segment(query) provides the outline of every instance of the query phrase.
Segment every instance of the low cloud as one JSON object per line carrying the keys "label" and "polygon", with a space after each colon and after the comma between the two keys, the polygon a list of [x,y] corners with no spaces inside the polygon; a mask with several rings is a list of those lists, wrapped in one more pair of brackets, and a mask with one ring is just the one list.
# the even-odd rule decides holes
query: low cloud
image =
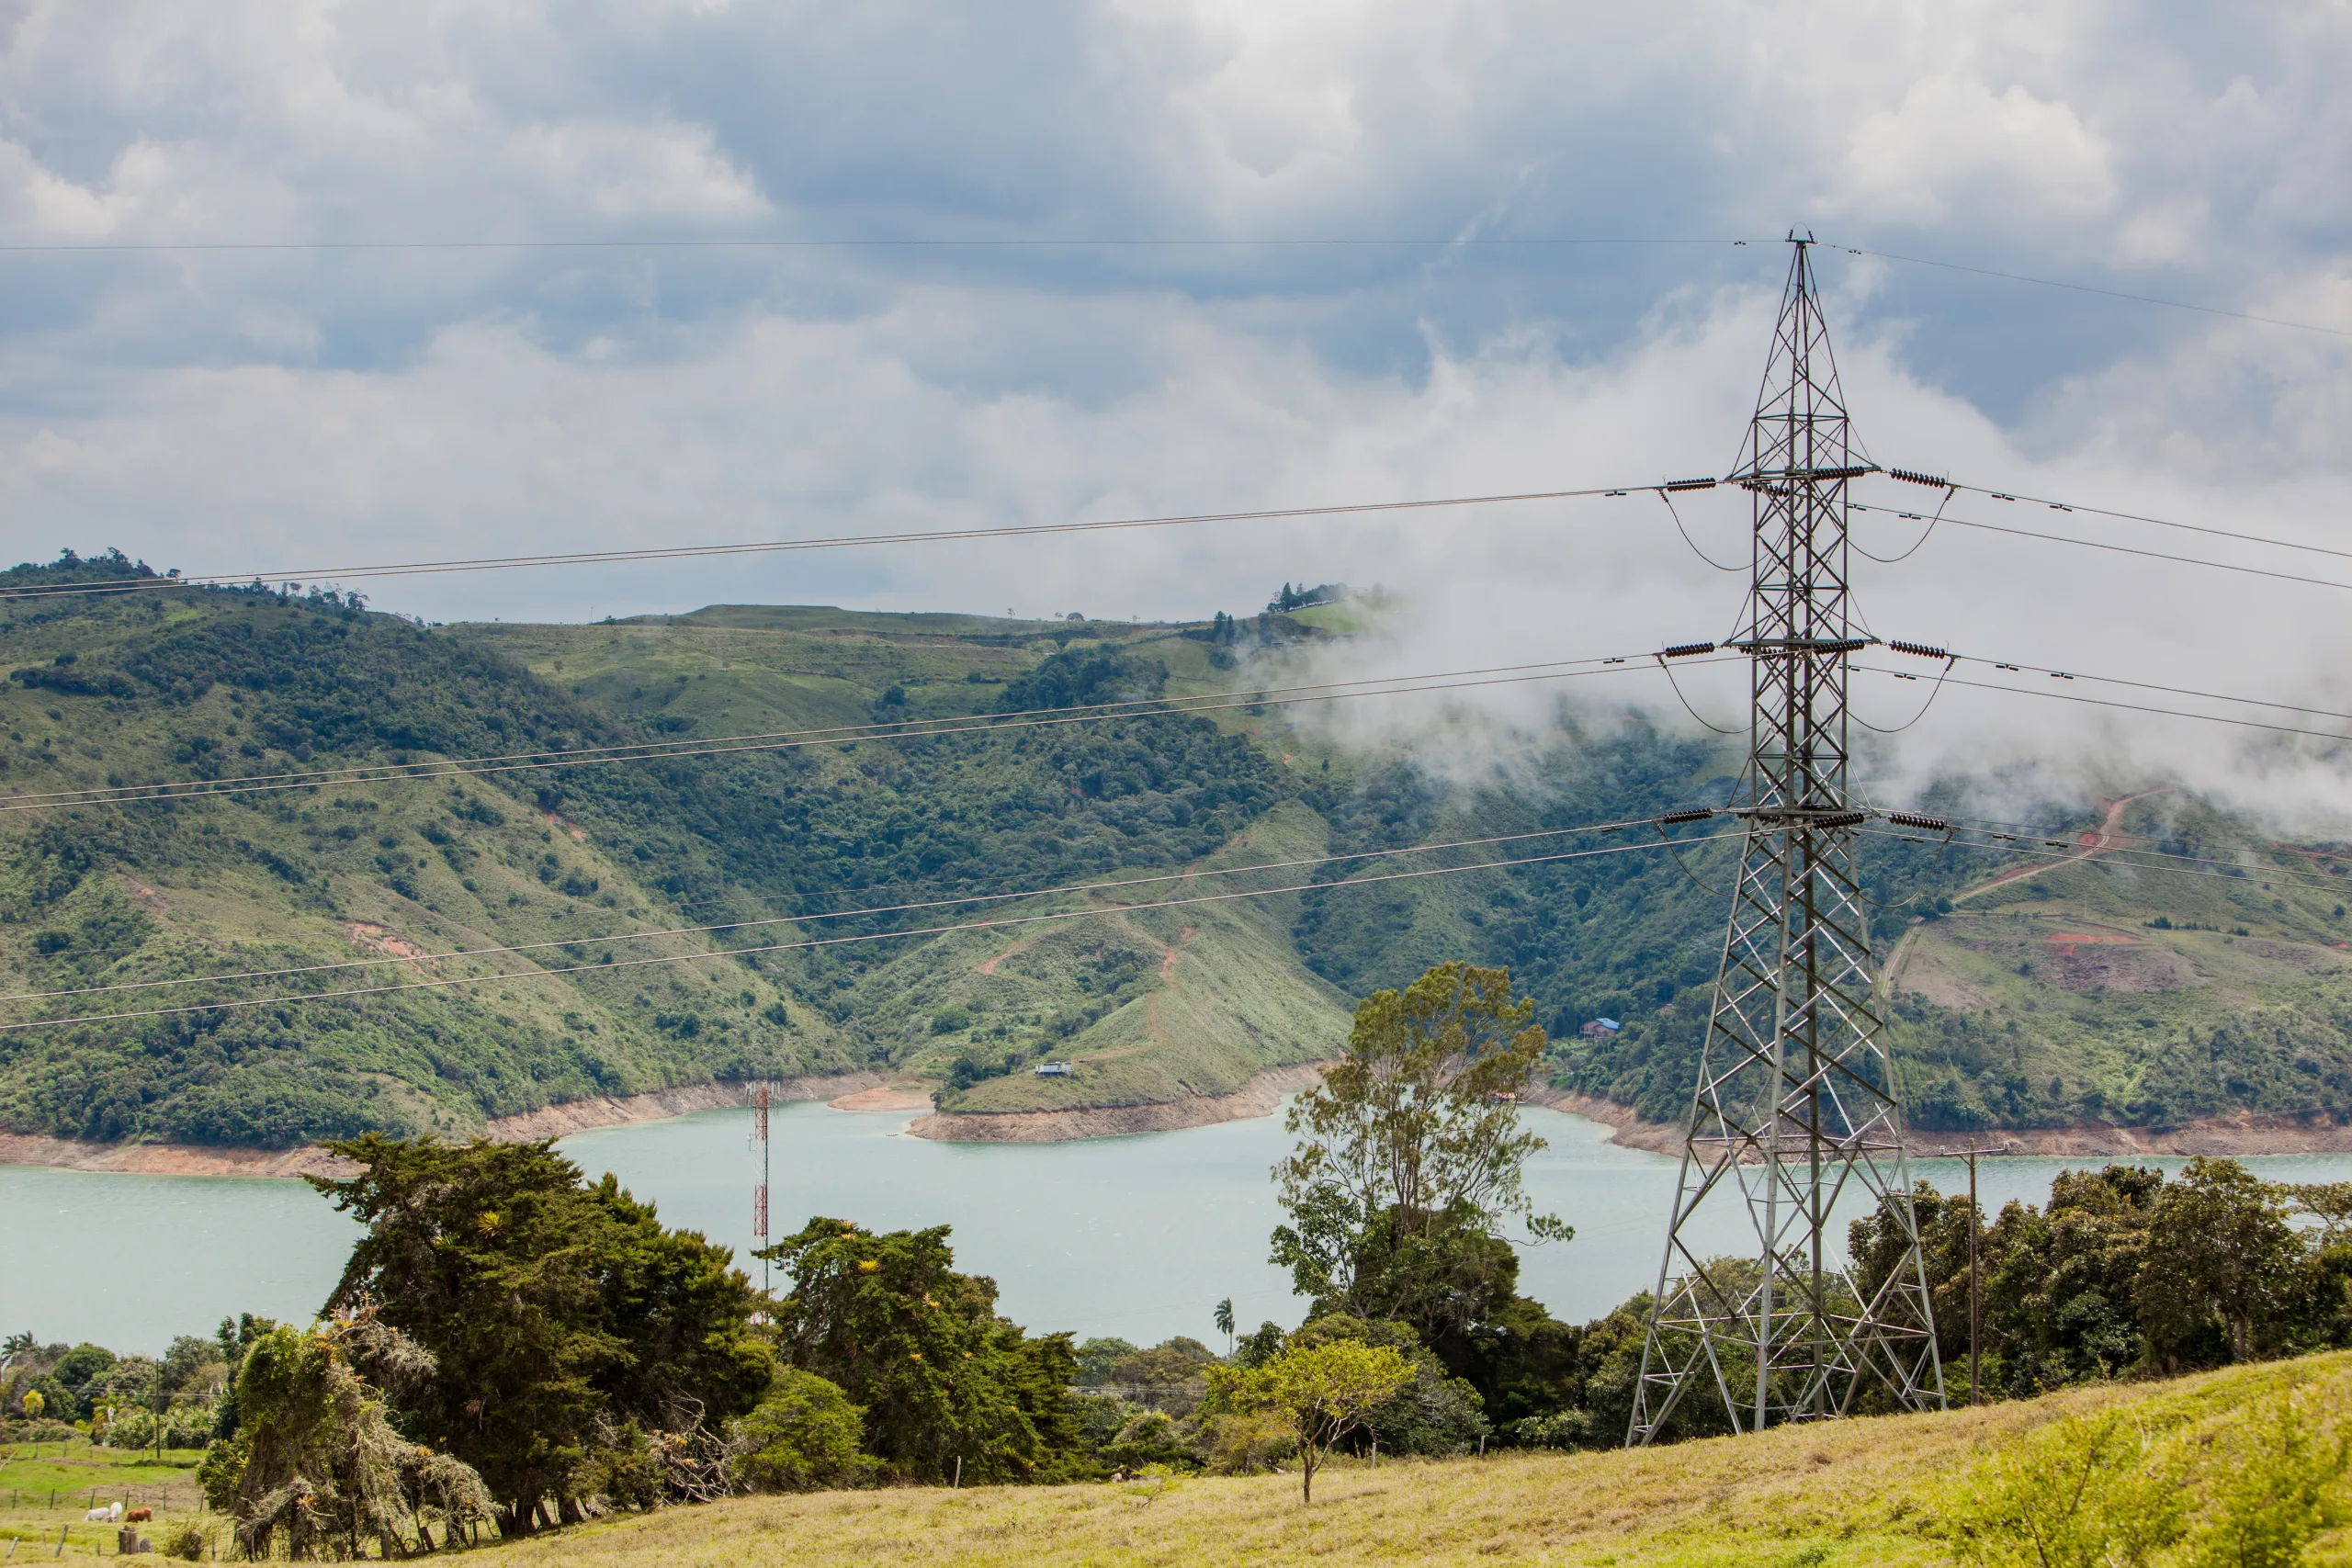
{"label": "low cloud", "polygon": [[[232,241],[1010,238],[1724,241],[1707,245],[1423,245],[14,254],[0,339],[0,512],[18,557],[113,545],[185,570],[316,574],[376,561],[1222,511],[1656,481],[1724,469],[1743,435],[1785,263],[1771,236],[1809,222],[1827,240],[2352,329],[2352,278],[2337,243],[2352,23],[2321,5],[2230,20],[1997,4],[1954,11],[1720,4],[1667,16],[1623,7],[1385,3],[1291,14],[1210,0],[1003,5],[979,21],[911,7],[498,6],[455,10],[32,2],[0,47],[0,238],[16,244]],[[1040,540],[360,582],[380,605],[434,617],[578,618],[741,600],[1148,617],[1250,612],[1285,579],[1385,584],[1398,599],[1382,636],[1333,657],[1347,676],[1638,652],[1730,628],[1740,582],[1697,559],[1654,494]],[[2346,340],[1852,255],[1825,244],[1824,270],[1857,426],[1876,458],[1988,485],[2324,545],[2352,482]],[[2007,660],[2176,685],[2348,712],[2341,592],[1946,525],[1902,564],[1857,570],[1872,629]],[[1952,686],[1883,754],[1888,790],[1952,769],[2033,767],[2083,782],[2170,775],[2312,822],[2336,812],[2344,780],[2325,742]],[[2335,561],[1966,496],[1952,516],[2352,581]],[[1460,694],[1497,757],[1552,714],[1546,687]],[[1325,719],[1371,742],[1435,734],[1432,696],[1344,704]],[[1684,526],[1718,559],[1745,554],[1743,498],[1679,497]],[[1621,676],[1583,710],[1691,723],[1655,673]],[[1721,722],[1742,711],[1737,671],[1690,671],[1690,706]],[[1861,676],[1857,711],[1892,727],[1925,686]],[[1921,525],[1868,514],[1857,537],[1891,556]],[[1926,492],[1874,480],[1871,497],[1918,508]]]}

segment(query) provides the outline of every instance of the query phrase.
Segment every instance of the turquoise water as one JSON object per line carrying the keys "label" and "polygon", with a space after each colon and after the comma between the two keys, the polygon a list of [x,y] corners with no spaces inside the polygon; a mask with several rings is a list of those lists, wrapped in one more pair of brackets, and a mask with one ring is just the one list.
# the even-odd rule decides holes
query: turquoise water
{"label": "turquoise water", "polygon": [[[1180,1332],[1210,1340],[1213,1303],[1230,1295],[1244,1324],[1299,1317],[1286,1277],[1265,1262],[1266,1236],[1277,1219],[1268,1169],[1288,1148],[1279,1116],[1174,1133],[1057,1145],[944,1145],[904,1135],[910,1114],[854,1114],[810,1103],[780,1108],[772,1120],[772,1213],[779,1234],[819,1213],[883,1229],[948,1224],[960,1266],[996,1278],[1007,1314],[1031,1326],[1151,1342]],[[353,1226],[300,1182],[96,1174],[0,1167],[0,1333],[29,1328],[44,1341],[89,1338],[122,1350],[157,1350],[175,1333],[206,1333],[221,1316],[243,1311],[304,1320],[331,1291],[353,1236]],[[1576,1225],[1576,1239],[1524,1251],[1521,1287],[1565,1319],[1588,1319],[1653,1282],[1675,1161],[1608,1144],[1605,1127],[1532,1108],[1524,1114],[1551,1145],[1530,1162],[1527,1185],[1539,1202]],[[749,1111],[731,1110],[577,1134],[560,1146],[593,1175],[609,1170],[664,1216],[741,1249],[751,1243]],[[2096,1162],[2031,1157],[1982,1161],[1979,1193],[1989,1213],[2012,1197],[2040,1201],[2057,1170]],[[2246,1162],[2270,1179],[2352,1179],[2352,1156],[2270,1156]],[[1917,1172],[1947,1190],[1965,1187],[1959,1161],[1921,1161]],[[1738,1214],[1726,1210],[1712,1248],[1745,1252]],[[2144,1161],[2177,1170],[2183,1159]]]}

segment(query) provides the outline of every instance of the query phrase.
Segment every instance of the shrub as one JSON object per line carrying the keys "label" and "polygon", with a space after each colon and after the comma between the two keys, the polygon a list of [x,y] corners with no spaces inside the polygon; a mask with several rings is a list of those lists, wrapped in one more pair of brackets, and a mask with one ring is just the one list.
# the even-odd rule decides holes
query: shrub
{"label": "shrub", "polygon": [[1962,1483],[1945,1520],[1962,1561],[1994,1568],[2139,1568],[2180,1539],[2188,1503],[2179,1455],[2129,1421],[2125,1412],[2111,1411],[2066,1418],[1989,1461]]}
{"label": "shrub", "polygon": [[795,1492],[854,1485],[870,1478],[879,1465],[863,1452],[864,1414],[835,1383],[806,1371],[784,1368],[757,1408],[731,1424],[729,1432],[737,1474],[752,1489],[768,1492]]}
{"label": "shrub", "polygon": [[1190,1465],[1195,1461],[1192,1448],[1175,1419],[1164,1412],[1146,1409],[1131,1416],[1102,1451],[1104,1461],[1139,1470],[1150,1466]]}

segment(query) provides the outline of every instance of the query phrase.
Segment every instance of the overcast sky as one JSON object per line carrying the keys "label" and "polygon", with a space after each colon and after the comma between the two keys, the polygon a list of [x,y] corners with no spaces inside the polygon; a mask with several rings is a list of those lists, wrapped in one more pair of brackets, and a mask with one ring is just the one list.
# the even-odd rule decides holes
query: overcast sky
{"label": "overcast sky", "polygon": [[[2347,239],[2352,14],[2343,5],[1335,3],[1331,0],[935,5],[16,3],[0,5],[0,524],[10,559],[116,545],[163,568],[289,572],[390,559],[1015,523],[1624,483],[1722,471],[1740,445],[1794,225],[1815,231],[1858,432],[1877,459],[2012,489],[2346,546],[2352,340],[1848,254],[1882,251],[2352,330]],[[1151,617],[1252,610],[1284,578],[1385,583],[1412,596],[1391,669],[1634,650],[1720,633],[1737,590],[1690,556],[1653,499],[1226,526],[1134,536],[432,578],[366,586],[378,605],[434,617],[577,618],[744,601]],[[1952,531],[1861,581],[1878,630],[2007,658],[2345,705],[2345,594]],[[1048,248],[42,251],[62,245],[767,239],[1073,241]],[[1951,697],[1928,732],[1981,757],[1980,723],[2022,750],[2101,734],[2086,716]],[[2352,563],[2115,529],[2099,536],[2352,580]],[[2134,745],[2246,762],[2233,738],[2175,725],[2127,731]],[[1744,511],[1721,495],[1685,513],[1702,544],[1736,557]],[[1085,242],[1336,240],[1610,242],[1606,243],[1126,246]],[[1892,554],[1913,532],[1879,521],[1865,539]],[[1868,688],[1892,721],[1914,694]]]}

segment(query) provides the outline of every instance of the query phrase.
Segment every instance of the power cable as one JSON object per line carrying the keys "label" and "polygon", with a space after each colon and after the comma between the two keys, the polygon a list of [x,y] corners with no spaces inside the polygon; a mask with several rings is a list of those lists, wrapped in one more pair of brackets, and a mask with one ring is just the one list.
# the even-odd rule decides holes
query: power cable
{"label": "power cable", "polygon": [[[2120,702],[2117,700],[1948,677],[1951,684],[1975,689],[2030,696],[2165,716],[2172,716],[2340,742],[2352,741],[2352,736],[2301,728],[2290,726]],[[1867,672],[1904,678],[1902,672],[1857,664],[1851,668]]]}
{"label": "power cable", "polygon": [[2351,338],[2352,330],[2293,321],[2098,287],[2011,273],[2004,271],[1879,251],[1839,245],[1847,254],[1980,276],[2258,323]]}
{"label": "power cable", "polygon": [[[1013,916],[901,931],[854,933],[746,948],[622,960],[607,963],[430,979],[322,992],[295,993],[122,1012],[99,1013],[0,1023],[0,1034],[44,1027],[244,1010],[422,990],[440,990],[499,981],[526,981],[591,972],[610,974],[623,969],[922,937],[1234,901],[1320,890],[1583,859],[1658,848],[1657,842],[1645,842],[1446,867],[1380,874],[1335,884],[1310,883],[1267,889],[1243,890],[1114,906],[1104,908]],[[1687,844],[1740,836],[1735,831],[1682,841]]]}
{"label": "power cable", "polygon": [[[2115,852],[2104,850],[2086,852],[2024,845],[1963,841],[1960,847],[2043,860],[2052,863],[2112,864],[2122,869],[2235,880],[2245,879],[2245,870],[2215,864],[2169,864],[2150,861],[2130,861],[2118,858]],[[2294,873],[2278,873],[2273,879],[2291,886],[2342,892],[2341,885],[2325,879],[2298,878]],[[1864,834],[1896,837],[1910,841],[1928,841],[1898,829],[1865,826],[1856,830]],[[2137,853],[2153,853],[2156,852],[2130,852]]]}
{"label": "power cable", "polygon": [[[816,921],[863,918],[953,907],[1110,890],[1206,876],[1223,876],[1482,847],[1547,838],[1612,831],[1651,825],[1655,818],[1637,818],[1228,867],[1184,868],[1140,877],[951,897],[880,906],[478,948],[461,948],[447,953],[399,955],[255,971],[134,981],[57,990],[0,994],[0,1003],[49,1000],[195,985],[221,984],[421,963],[434,959],[471,958],[750,930]],[[738,950],[718,947],[701,956],[724,957]],[[1317,886],[1342,886],[1344,882]]]}
{"label": "power cable", "polygon": [[[1924,547],[1941,521],[1950,501],[1961,487],[1948,485],[1934,514],[1926,520],[1926,526],[1917,540],[1899,555],[1883,558],[1857,544],[1852,547],[1868,558],[1880,564],[1894,565],[1907,559]],[[1897,513],[1910,520],[1918,520],[1915,513]]]}
{"label": "power cable", "polygon": [[[1668,680],[1679,701],[1694,721],[1717,734],[1730,736],[1744,733],[1739,729],[1718,726],[1699,714],[1681,689],[1668,660],[1668,655],[1662,652],[1653,656],[1658,668],[1667,674]],[[1706,663],[1724,662],[1719,659],[1706,659],[1700,661]]]}
{"label": "power cable", "polygon": [[[1935,683],[1918,709],[1910,719],[1892,728],[1883,728],[1871,723],[1857,712],[1853,713],[1854,720],[1874,733],[1891,735],[1902,733],[1920,722],[1936,702],[1952,668],[1959,660],[1957,656],[1948,656],[1942,669],[1935,678]],[[1884,671],[1900,680],[1916,681],[1918,677],[1905,672]]]}
{"label": "power cable", "polygon": [[[1971,831],[1984,832],[2013,842],[2031,841],[2052,849],[2076,848],[2029,825],[1993,819],[1955,816],[1940,817]],[[2250,874],[2241,863],[2211,856],[2190,855],[2161,848],[2122,848],[2117,852],[2222,868],[2226,874]],[[2281,879],[2301,879],[2299,886],[2338,888],[2344,885],[2331,874],[2324,878],[2298,867],[2285,868],[2261,867],[2261,875]],[[2272,842],[2263,852],[2352,863],[2352,855],[2317,849],[2281,846]],[[2097,830],[2152,845],[2155,842],[2149,835],[2116,829]]]}
{"label": "power cable", "polygon": [[2342,719],[2352,722],[2352,712],[2317,708],[2265,699],[2258,699],[2140,681],[1994,660],[1978,656],[1953,655],[1958,661],[1988,666],[2016,672],[2031,672],[2071,681],[2086,681],[2166,694]]}
{"label": "power cable", "polygon": [[236,588],[258,583],[336,581],[557,566],[703,558],[909,543],[924,544],[1161,528],[1206,524],[1403,512],[1619,495],[1647,487],[1636,485],[1210,513],[815,537],[811,538],[420,561],[313,569],[137,578],[0,590],[0,600],[32,599],[69,594],[113,594],[153,592],[187,586]]}
{"label": "power cable", "polygon": [[1586,677],[1641,669],[1623,659],[1561,661],[1593,665],[1585,669],[1554,669],[1547,672],[1411,683],[1413,677],[1397,677],[1381,689],[1263,698],[1249,694],[1219,695],[1216,700],[1176,699],[1184,705],[1106,713],[1050,710],[1062,716],[999,723],[983,715],[965,721],[939,721],[931,728],[877,728],[862,733],[823,732],[823,738],[738,742],[727,739],[694,749],[604,755],[557,754],[553,760],[479,764],[467,761],[386,764],[364,777],[341,777],[324,782],[296,776],[288,782],[245,784],[196,781],[119,787],[124,793],[94,795],[79,800],[30,800],[26,805],[8,804],[17,797],[0,797],[0,813],[311,789],[331,785],[483,776],[514,772],[729,754],[772,752],[862,741],[902,740],[1101,722],[1111,719],[1177,716],[1240,708],[1262,708],[1374,696],[1407,694]]}
{"label": "power cable", "polygon": [[[892,720],[775,732],[752,732],[693,740],[628,742],[574,750],[495,754],[445,761],[453,765],[474,766],[541,761],[567,763],[660,759],[681,754],[681,749],[711,744],[808,739],[846,742],[895,734],[918,737],[933,733],[933,727],[1047,716],[1155,716],[1189,711],[1182,705],[1238,698],[1255,700],[1298,693],[1556,669],[1568,665],[1622,663],[1622,659],[1594,658],[1199,694],[1195,697],[1159,697],[919,719]],[[0,796],[0,807],[82,804],[108,797],[124,789],[186,788],[195,791],[253,784],[319,784],[375,782],[381,778],[416,777],[410,770],[437,763],[383,763],[198,781],[167,781],[150,785],[123,785]],[[1001,722],[997,728],[1020,728]]]}
{"label": "power cable", "polygon": [[[2352,583],[2224,562],[2065,536],[1989,524],[1946,515],[1941,520],[1943,525],[2059,543],[2279,581],[2339,589],[2352,589]],[[1900,516],[1906,515],[1890,508],[1853,502],[1853,511]],[[2260,540],[2255,542],[2278,544],[2282,541]]]}
{"label": "power cable", "polygon": [[1657,494],[1668,512],[1678,531],[1692,553],[1705,564],[1717,570],[1727,573],[1747,573],[1750,570],[1747,566],[1736,563],[1728,565],[1716,561],[1699,547],[1683,524],[1667,487],[1657,487]]}
{"label": "power cable", "polygon": [[856,238],[506,240],[78,243],[0,244],[0,254],[259,253],[497,252],[631,250],[689,251],[831,249],[1010,249],[1483,248],[1599,246],[1745,247],[1747,240],[1546,237],[1404,237],[1136,238]]}
{"label": "power cable", "polygon": [[2050,498],[1992,490],[1962,482],[1939,479],[1951,490],[1964,491],[1998,501],[2041,505],[2052,510],[2098,516],[2244,542],[2352,560],[2352,552],[2307,543],[2233,531],[2075,502],[2064,502]]}

